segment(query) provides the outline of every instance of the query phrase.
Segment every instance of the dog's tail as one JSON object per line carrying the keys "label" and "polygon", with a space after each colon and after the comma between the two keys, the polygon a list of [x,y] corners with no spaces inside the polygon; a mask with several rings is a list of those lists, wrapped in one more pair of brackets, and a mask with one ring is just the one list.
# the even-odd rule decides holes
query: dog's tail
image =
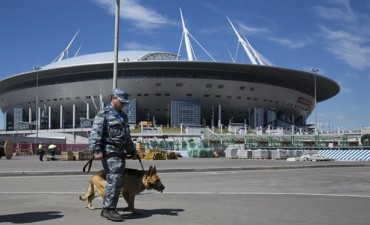
{"label": "dog's tail", "polygon": [[85,194],[79,196],[79,199],[83,201],[85,201],[89,199],[90,198],[95,195],[94,185],[91,179],[89,182],[89,184],[87,190]]}

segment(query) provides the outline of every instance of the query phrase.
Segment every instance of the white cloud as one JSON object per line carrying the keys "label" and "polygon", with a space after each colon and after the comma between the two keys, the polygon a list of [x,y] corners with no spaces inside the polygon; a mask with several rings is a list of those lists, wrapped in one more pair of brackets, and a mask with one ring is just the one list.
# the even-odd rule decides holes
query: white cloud
{"label": "white cloud", "polygon": [[[287,38],[283,38],[269,37],[267,36],[273,35],[273,29],[271,27],[265,27],[251,26],[239,21],[236,22],[232,21],[234,25],[237,24],[237,29],[241,36],[257,36],[261,38],[267,39],[285,47],[288,47],[292,49],[298,49],[306,46],[312,43],[313,42],[311,38],[307,38],[302,40],[292,40]],[[206,6],[217,13],[222,14],[227,14],[223,10],[211,4],[207,3],[202,3]],[[264,18],[258,17],[261,19],[265,21],[269,21],[270,24],[272,23],[270,19],[264,17]]]}
{"label": "white cloud", "polygon": [[347,116],[341,115],[339,115],[335,118],[338,120],[343,120],[347,119]]}
{"label": "white cloud", "polygon": [[249,26],[243,23],[239,22],[238,21],[238,25],[241,33],[248,35],[259,35],[263,34],[270,33],[269,29],[268,28],[260,27],[255,27]]}
{"label": "white cloud", "polygon": [[224,15],[228,15],[228,13],[227,13],[222,9],[221,9],[215,5],[213,4],[208,3],[210,2],[200,2],[198,3],[202,4],[211,10],[219,14]]}
{"label": "white cloud", "polygon": [[339,83],[340,87],[340,93],[352,93],[352,89],[351,89],[344,85],[345,82],[337,81]]}
{"label": "white cloud", "polygon": [[351,0],[330,0],[331,6],[316,6],[313,11],[320,17],[328,21],[325,25],[318,25],[320,31],[320,35],[325,41],[323,42],[327,50],[334,55],[337,59],[341,60],[353,68],[362,70],[370,68],[368,61],[370,57],[370,47],[369,43],[370,35],[370,28],[369,30],[370,19],[368,15],[362,14],[351,9]]}
{"label": "white cloud", "polygon": [[359,34],[349,32],[341,30],[332,30],[326,27],[321,25],[319,27],[322,33],[322,37],[327,40],[326,45],[326,49],[333,54],[339,59],[342,60],[352,67],[358,69],[364,69],[369,68],[369,64],[368,60],[370,57],[370,45],[367,44],[370,37],[366,37]]}
{"label": "white cloud", "polygon": [[144,45],[140,43],[134,42],[125,42],[124,44],[124,48],[128,50],[149,50],[151,51],[160,49],[160,47],[156,46],[148,45]]}
{"label": "white cloud", "polygon": [[306,46],[311,43],[312,43],[312,40],[308,38],[305,40],[301,40],[295,41],[285,38],[279,38],[269,37],[268,39],[271,41],[275,42],[283,46],[288,47],[292,49],[298,49]]}
{"label": "white cloud", "polygon": [[257,36],[268,39],[269,40],[285,47],[288,47],[292,49],[296,49],[304,47],[309,44],[313,42],[312,41],[309,37],[304,40],[293,40],[286,38],[268,37],[267,35],[272,33],[270,29],[266,27],[262,27],[250,26],[240,22],[238,22],[238,29],[243,37],[244,33],[248,36]]}
{"label": "white cloud", "polygon": [[332,7],[316,6],[314,9],[315,13],[322,18],[329,20],[343,21],[347,22],[351,22],[356,21],[356,16],[350,6],[350,1],[348,0],[335,0],[331,2],[335,4],[339,7]]}
{"label": "white cloud", "polygon": [[350,109],[353,111],[359,111],[359,107],[357,105],[353,105],[353,107],[352,105]]}
{"label": "white cloud", "polygon": [[352,71],[346,71],[348,72],[344,73],[344,76],[348,79],[352,80],[356,80],[361,79],[361,75],[360,74],[355,72],[351,70]]}
{"label": "white cloud", "polygon": [[[162,15],[154,10],[141,5],[139,1],[131,0],[122,0],[120,6],[120,17],[130,21],[138,27],[144,29],[151,29],[170,24],[174,24],[174,22],[169,20],[166,16]],[[109,13],[114,15],[116,6],[115,1],[111,0],[90,0],[92,1],[101,7],[107,10]]]}

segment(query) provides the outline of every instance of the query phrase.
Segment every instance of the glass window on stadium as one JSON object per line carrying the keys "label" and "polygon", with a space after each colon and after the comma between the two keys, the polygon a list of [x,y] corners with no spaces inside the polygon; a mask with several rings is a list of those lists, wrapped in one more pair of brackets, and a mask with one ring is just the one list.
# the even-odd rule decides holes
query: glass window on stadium
{"label": "glass window on stadium", "polygon": [[127,114],[129,123],[132,124],[136,124],[136,99],[130,99],[130,103],[126,105],[123,109],[123,111]]}
{"label": "glass window on stadium", "polygon": [[181,124],[188,125],[200,125],[201,117],[201,113],[200,98],[194,98],[190,99],[180,99],[172,100],[171,103],[171,126],[173,127],[177,127],[181,125]]}
{"label": "glass window on stadium", "polygon": [[14,121],[14,130],[21,130],[26,129],[29,127],[25,127],[23,123],[22,124],[23,118],[23,109],[21,108],[14,108],[14,112],[13,116],[14,120],[13,123]]}

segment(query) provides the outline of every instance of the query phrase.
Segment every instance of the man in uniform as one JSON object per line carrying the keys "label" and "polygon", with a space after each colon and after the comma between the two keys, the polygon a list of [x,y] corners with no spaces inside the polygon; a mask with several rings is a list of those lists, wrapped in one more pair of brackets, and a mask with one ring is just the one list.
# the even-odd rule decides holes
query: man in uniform
{"label": "man in uniform", "polygon": [[116,209],[121,188],[123,184],[123,175],[125,168],[125,154],[131,155],[134,158],[136,158],[136,150],[131,138],[127,115],[122,110],[125,105],[129,103],[127,93],[121,89],[114,89],[111,98],[111,103],[103,109],[98,112],[95,116],[89,140],[89,150],[95,154],[95,158],[101,158],[102,164],[106,174],[106,192],[103,203],[103,208],[101,212],[101,216],[113,221],[123,221],[122,215],[118,213]]}
{"label": "man in uniform", "polygon": [[56,150],[57,146],[53,144],[50,144],[48,147],[48,149],[50,157],[50,159],[49,157],[50,161],[56,161],[56,156],[55,158]]}
{"label": "man in uniform", "polygon": [[38,152],[37,152],[39,155],[39,160],[42,161],[43,161],[43,158],[46,150],[45,149],[45,145],[41,143],[39,143],[38,148]]}

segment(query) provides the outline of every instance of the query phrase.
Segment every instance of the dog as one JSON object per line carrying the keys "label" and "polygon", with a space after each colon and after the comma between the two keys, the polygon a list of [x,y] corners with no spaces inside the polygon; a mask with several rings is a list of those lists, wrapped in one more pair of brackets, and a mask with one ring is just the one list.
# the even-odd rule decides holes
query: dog
{"label": "dog", "polygon": [[[120,194],[122,195],[126,202],[128,206],[123,210],[135,213],[134,203],[136,195],[146,190],[150,190],[154,189],[162,193],[165,187],[161,182],[161,180],[157,174],[156,167],[150,166],[149,170],[146,171],[127,168],[125,169],[123,178],[124,180],[124,184],[121,188]],[[105,194],[106,174],[104,170],[99,171],[91,177],[87,190],[85,194],[79,196],[80,200],[88,202],[87,207],[88,209],[93,210],[95,209],[92,203],[95,197],[100,197],[104,198]]]}

